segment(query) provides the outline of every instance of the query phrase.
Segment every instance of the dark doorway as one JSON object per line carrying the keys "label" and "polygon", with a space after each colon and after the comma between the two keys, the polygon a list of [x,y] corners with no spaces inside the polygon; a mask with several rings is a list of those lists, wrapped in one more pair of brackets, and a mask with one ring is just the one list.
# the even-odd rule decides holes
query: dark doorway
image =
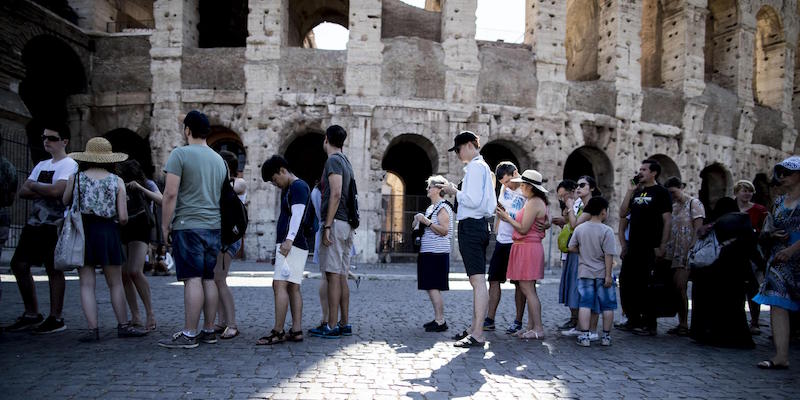
{"label": "dark doorway", "polygon": [[585,175],[593,177],[596,181],[599,189],[608,200],[613,196],[613,168],[610,160],[605,153],[596,148],[588,146],[583,146],[573,151],[567,158],[564,168],[563,178],[577,181],[580,177]]}
{"label": "dark doorway", "polygon": [[[516,166],[521,174],[528,166],[521,166],[518,159],[507,144],[497,141],[492,141],[481,147],[480,154],[481,154],[493,173],[500,162],[506,161],[510,161]],[[499,195],[501,184],[495,184],[495,194]]]}
{"label": "dark doorway", "polygon": [[111,142],[113,152],[122,152],[128,154],[131,159],[135,159],[140,165],[147,178],[152,179],[155,169],[152,160],[151,150],[148,138],[143,138],[136,133],[126,128],[119,128],[108,132],[102,136]]}
{"label": "dark doorway", "polygon": [[290,167],[297,177],[303,180],[312,188],[321,178],[324,166],[327,156],[323,148],[324,135],[316,132],[309,132],[294,139],[287,148],[284,155]]}
{"label": "dark doorway", "polygon": [[662,185],[666,182],[666,180],[673,176],[682,179],[679,167],[677,165],[670,157],[662,154],[657,154],[650,157],[652,159],[658,162],[661,166],[662,170],[660,176],[659,174],[658,183]]}
{"label": "dark doorway", "polygon": [[238,173],[240,177],[244,168],[247,160],[245,148],[238,134],[228,128],[221,126],[211,126],[211,133],[207,139],[207,144],[218,153],[224,150],[229,151],[237,155],[238,161]]}
{"label": "dark doorway", "polygon": [[248,2],[244,0],[221,1],[213,0],[199,0],[199,21],[198,25],[199,43],[199,48],[230,47],[245,47],[248,34],[247,26],[248,8]]}
{"label": "dark doorway", "polygon": [[708,166],[701,171],[700,176],[702,180],[701,187],[699,195],[708,215],[712,213],[718,200],[729,195],[731,188],[731,178],[729,172],[720,163],[715,163]]}

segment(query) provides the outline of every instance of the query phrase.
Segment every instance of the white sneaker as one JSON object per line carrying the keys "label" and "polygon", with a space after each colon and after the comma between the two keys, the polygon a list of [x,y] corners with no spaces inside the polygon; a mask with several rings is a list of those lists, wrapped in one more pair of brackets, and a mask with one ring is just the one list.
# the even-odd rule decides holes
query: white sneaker
{"label": "white sneaker", "polygon": [[595,332],[590,332],[589,336],[589,340],[593,342],[600,340],[600,336]]}
{"label": "white sneaker", "polygon": [[577,337],[576,342],[579,346],[586,347],[590,347],[590,344],[589,335],[585,333],[584,333]]}
{"label": "white sneaker", "polygon": [[610,346],[611,344],[611,336],[609,335],[605,335],[602,337],[601,344],[603,346]]}
{"label": "white sneaker", "polygon": [[579,330],[575,328],[572,328],[568,330],[561,331],[561,334],[564,336],[578,336],[582,334],[583,333]]}

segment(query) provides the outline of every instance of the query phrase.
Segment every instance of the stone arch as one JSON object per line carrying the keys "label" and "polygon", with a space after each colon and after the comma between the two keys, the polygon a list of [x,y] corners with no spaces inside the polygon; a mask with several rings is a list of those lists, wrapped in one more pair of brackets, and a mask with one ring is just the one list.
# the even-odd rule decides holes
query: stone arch
{"label": "stone arch", "polygon": [[[37,162],[50,157],[44,150],[40,136],[46,123],[68,124],[67,98],[71,95],[87,92],[87,77],[81,60],[76,52],[65,41],[50,35],[39,35],[28,41],[22,50],[21,60],[25,68],[25,75],[19,86],[20,97],[31,114],[31,119],[26,128],[32,159]],[[77,132],[72,132],[73,139],[78,137]]]}
{"label": "stone arch", "polygon": [[721,198],[731,195],[733,183],[731,172],[726,167],[719,163],[715,162],[707,166],[700,172],[701,186],[699,193],[700,199],[708,213],[711,213],[717,201]]}
{"label": "stone arch", "polygon": [[563,179],[569,179],[577,181],[580,176],[587,175],[592,177],[596,180],[598,187],[605,197],[610,200],[613,196],[614,192],[614,172],[612,162],[605,152],[595,147],[589,146],[583,146],[576,149],[568,156],[564,165]]}
{"label": "stone arch", "polygon": [[386,171],[390,171],[398,175],[405,183],[405,193],[411,195],[425,195],[425,180],[431,175],[438,172],[438,153],[433,143],[422,135],[406,133],[394,137],[387,146],[381,160],[381,168]]}
{"label": "stone arch", "polygon": [[644,87],[658,87],[662,85],[662,73],[663,33],[663,2],[660,0],[644,0],[642,6],[642,24],[640,36],[641,40],[641,85]]}
{"label": "stone arch", "polygon": [[755,103],[779,110],[782,99],[785,56],[785,38],[783,30],[783,26],[780,15],[771,6],[763,6],[756,15],[756,29],[753,78],[753,94]]}
{"label": "stone arch", "polygon": [[520,171],[520,173],[526,169],[535,168],[527,154],[520,145],[511,140],[503,139],[495,139],[481,146],[480,152],[493,172],[495,170],[498,163],[504,161],[511,161]]}
{"label": "stone arch", "polygon": [[598,58],[600,37],[599,30],[600,9],[597,0],[567,0],[566,34],[565,44],[567,64],[566,69],[566,79],[574,81],[587,81],[599,79],[598,70]]}
{"label": "stone arch", "polygon": [[143,171],[148,178],[152,179],[155,171],[155,167],[152,160],[152,152],[149,139],[141,136],[132,130],[125,128],[118,128],[107,132],[102,137],[108,139],[112,146],[113,152],[122,152],[128,154],[130,158],[134,159],[138,161]]}
{"label": "stone arch", "polygon": [[735,90],[737,84],[736,79],[737,60],[736,37],[739,30],[739,12],[736,0],[708,0],[708,13],[706,19],[705,46],[704,50],[705,66],[705,82],[712,82],[729,90]]}
{"label": "stone arch", "polygon": [[323,22],[335,23],[349,30],[349,0],[298,0],[289,2],[289,25],[287,42],[288,46],[297,47],[302,47],[312,29]]}
{"label": "stone arch", "polygon": [[656,154],[649,157],[651,159],[655,160],[661,165],[662,171],[658,179],[658,182],[663,185],[669,177],[675,176],[682,179],[680,169],[675,161],[670,157],[664,154]]}
{"label": "stone arch", "polygon": [[238,161],[238,171],[239,175],[243,171],[247,161],[246,149],[239,134],[229,128],[218,125],[211,125],[211,132],[207,139],[207,144],[213,149],[218,152],[225,150],[230,151],[237,155]]}
{"label": "stone arch", "polygon": [[287,141],[285,148],[281,151],[295,175],[304,180],[309,186],[313,186],[322,176],[324,166],[327,156],[323,148],[324,138],[324,132],[312,130],[308,130],[294,137],[291,141]]}
{"label": "stone arch", "polygon": [[247,19],[249,9],[247,0],[232,0],[228,1],[208,0],[199,0],[199,21],[197,25],[198,33],[198,45],[202,48],[227,47],[245,47],[248,34]]}

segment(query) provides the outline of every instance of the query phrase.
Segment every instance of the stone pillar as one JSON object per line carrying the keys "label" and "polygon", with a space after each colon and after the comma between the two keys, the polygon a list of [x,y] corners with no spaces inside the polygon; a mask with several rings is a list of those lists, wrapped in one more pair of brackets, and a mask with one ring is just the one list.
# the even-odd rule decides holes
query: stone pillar
{"label": "stone pillar", "polygon": [[688,0],[675,8],[665,7],[662,27],[663,34],[662,74],[665,88],[682,91],[685,97],[694,97],[702,94],[705,88],[705,56],[704,52],[705,44],[705,28],[707,12],[707,0]]}
{"label": "stone pillar", "polygon": [[464,103],[477,103],[477,93],[478,79],[481,66],[478,56],[478,49],[475,41],[477,0],[444,0],[442,6],[442,46],[444,51],[445,77],[445,100],[449,102]]}
{"label": "stone pillar", "polygon": [[[790,153],[794,151],[796,142],[797,131],[794,118],[793,107],[793,89],[795,84],[794,80],[795,78],[796,44],[787,40],[785,46],[783,72],[783,83],[780,108],[782,115],[782,120],[787,127],[784,129],[781,148],[785,152]],[[785,71],[792,71],[790,74]]]}
{"label": "stone pillar", "polygon": [[734,39],[738,44],[739,54],[735,66],[735,92],[737,96],[740,109],[742,110],[737,135],[737,140],[747,144],[752,142],[753,129],[756,122],[753,112],[754,104],[753,87],[756,23],[755,14],[744,12],[740,12],[740,28]]}
{"label": "stone pillar", "polygon": [[640,120],[642,99],[641,92],[641,40],[642,2],[626,2],[618,0],[608,0],[601,6],[600,13],[601,38],[598,50],[598,71],[601,80],[614,81],[617,94],[616,115],[619,119]]}
{"label": "stone pillar", "polygon": [[567,63],[564,43],[567,11],[566,2],[554,1],[526,0],[526,20],[525,43],[530,43],[536,56],[537,79],[539,83],[537,94],[536,108],[544,113],[554,113],[563,112],[566,108],[566,101],[568,89],[566,78],[566,67]]}
{"label": "stone pillar", "polygon": [[381,24],[382,0],[349,0],[349,40],[347,46],[347,63],[345,71],[345,86],[347,95],[364,96],[379,96],[381,88],[382,55],[383,47],[381,40]]}

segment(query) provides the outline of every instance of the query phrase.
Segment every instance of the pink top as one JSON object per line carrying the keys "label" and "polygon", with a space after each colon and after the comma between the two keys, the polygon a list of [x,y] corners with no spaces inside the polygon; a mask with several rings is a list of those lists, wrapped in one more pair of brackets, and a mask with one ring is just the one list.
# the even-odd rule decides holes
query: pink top
{"label": "pink top", "polygon": [[[535,226],[531,226],[528,232],[524,235],[520,233],[515,229],[512,235],[512,239],[514,243],[541,243],[546,234],[544,231],[538,231]],[[524,206],[517,214],[515,220],[516,221],[521,224],[525,211]],[[547,220],[547,213],[546,216],[539,219],[543,222]]]}

